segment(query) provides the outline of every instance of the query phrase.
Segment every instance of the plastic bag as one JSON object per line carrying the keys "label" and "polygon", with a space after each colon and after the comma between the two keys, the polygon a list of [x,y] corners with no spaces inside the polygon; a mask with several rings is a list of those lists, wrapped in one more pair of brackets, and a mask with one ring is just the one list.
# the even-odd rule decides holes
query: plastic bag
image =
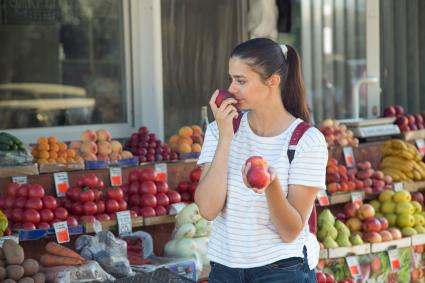
{"label": "plastic bag", "polygon": [[30,154],[28,150],[24,150],[2,151],[0,149],[0,166],[6,167],[11,166],[16,166],[21,165],[32,164],[33,158],[31,154]]}
{"label": "plastic bag", "polygon": [[47,268],[44,268],[43,271],[45,273],[47,282],[63,283],[74,282],[91,282],[95,281],[98,282],[111,281],[115,281],[115,278],[103,270],[101,266],[95,261],[89,261],[88,263],[80,266],[59,266]]}
{"label": "plastic bag", "polygon": [[76,241],[76,249],[84,258],[97,261],[107,272],[118,278],[134,275],[134,273],[131,268],[127,255],[127,245],[125,241],[117,238],[109,231],[102,231],[94,236],[82,235]]}
{"label": "plastic bag", "polygon": [[137,265],[151,264],[151,260],[147,258],[152,255],[153,251],[153,241],[151,235],[143,231],[136,231],[138,232],[129,233],[120,237],[127,243],[127,253],[129,261],[132,266]]}

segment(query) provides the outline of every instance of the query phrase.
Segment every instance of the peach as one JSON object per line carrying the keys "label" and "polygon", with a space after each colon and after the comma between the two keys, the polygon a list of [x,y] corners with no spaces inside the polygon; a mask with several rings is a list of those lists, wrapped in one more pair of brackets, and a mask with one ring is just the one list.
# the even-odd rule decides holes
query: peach
{"label": "peach", "polygon": [[99,154],[97,157],[98,161],[99,160],[109,161],[110,160],[109,155],[105,154]]}
{"label": "peach", "polygon": [[122,159],[128,159],[133,158],[133,154],[129,151],[123,151],[121,154]]}
{"label": "peach", "polygon": [[192,152],[196,152],[197,153],[201,152],[202,147],[201,146],[200,144],[196,143],[194,143],[191,148],[192,150]]}
{"label": "peach", "polygon": [[60,150],[59,145],[57,144],[50,144],[50,151],[57,152]]}
{"label": "peach", "polygon": [[59,150],[64,151],[62,150],[67,150],[68,147],[66,143],[64,142],[59,142],[58,144]]}
{"label": "peach", "polygon": [[51,144],[56,144],[57,142],[57,138],[52,136],[53,137],[49,137],[48,139],[48,143]]}
{"label": "peach", "polygon": [[89,153],[83,153],[82,158],[87,161],[93,160],[97,160],[97,158],[95,154],[93,153],[87,152]]}
{"label": "peach", "polygon": [[77,151],[80,149],[82,142],[80,141],[72,141],[69,145],[69,149],[73,149]]}
{"label": "peach", "polygon": [[122,159],[121,154],[116,152],[112,152],[110,155],[110,160],[113,161],[120,160]]}
{"label": "peach", "polygon": [[112,151],[112,147],[110,143],[107,141],[99,141],[97,146],[99,154],[105,155],[109,155]]}
{"label": "peach", "polygon": [[66,158],[62,157],[60,157],[56,159],[56,162],[60,164],[66,164],[67,163]]}
{"label": "peach", "polygon": [[178,142],[180,138],[180,136],[178,135],[172,135],[169,139],[169,143],[171,144],[175,143],[174,144],[178,143]]}
{"label": "peach", "polygon": [[84,159],[80,156],[76,156],[74,159],[75,162],[80,163],[84,163]]}
{"label": "peach", "polygon": [[48,139],[45,137],[40,137],[37,139],[37,143],[40,144],[47,144],[48,143]]}
{"label": "peach", "polygon": [[95,142],[97,139],[97,135],[95,131],[88,129],[81,134],[81,141],[86,142],[86,141],[90,141]]}
{"label": "peach", "polygon": [[337,167],[338,165],[338,161],[336,159],[330,158],[328,161],[327,166],[333,166]]}
{"label": "peach", "polygon": [[91,141],[86,141],[81,144],[80,151],[83,153],[89,153],[96,154],[98,150],[98,148],[95,142]]}
{"label": "peach", "polygon": [[203,139],[201,135],[193,135],[192,137],[193,143],[196,143],[202,145],[203,143]]}
{"label": "peach", "polygon": [[245,163],[247,165],[249,163],[251,163],[251,167],[259,166],[266,167],[267,167],[267,162],[260,156],[252,156],[248,158]]}
{"label": "peach", "polygon": [[98,130],[96,134],[97,134],[97,140],[100,141],[109,141],[111,140],[111,136],[110,132],[104,129],[99,129],[101,130]]}
{"label": "peach", "polygon": [[115,153],[121,153],[123,149],[122,146],[122,145],[119,141],[115,140],[112,140],[111,142],[112,152]]}
{"label": "peach", "polygon": [[190,153],[192,150],[191,145],[189,145],[185,143],[181,143],[178,147],[178,152],[181,153]]}
{"label": "peach", "polygon": [[191,146],[193,144],[193,140],[189,137],[184,136],[180,136],[179,140],[179,144],[185,144]]}
{"label": "peach", "polygon": [[182,136],[189,137],[193,135],[193,131],[191,127],[186,126],[179,129],[179,135]]}
{"label": "peach", "polygon": [[251,187],[260,189],[265,187],[269,184],[270,180],[270,175],[266,167],[265,167],[257,165],[250,168],[247,174],[247,180],[249,184]]}
{"label": "peach", "polygon": [[200,126],[196,125],[192,125],[191,127],[193,131],[193,135],[202,135],[203,133],[202,128]]}

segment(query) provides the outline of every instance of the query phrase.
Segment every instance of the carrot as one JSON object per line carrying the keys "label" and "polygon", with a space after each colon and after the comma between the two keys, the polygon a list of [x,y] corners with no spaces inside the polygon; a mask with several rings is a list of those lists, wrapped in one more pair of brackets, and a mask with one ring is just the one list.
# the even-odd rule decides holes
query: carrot
{"label": "carrot", "polygon": [[78,259],[82,261],[85,261],[85,259],[77,253],[70,249],[58,244],[54,242],[49,242],[46,246],[46,251],[51,254],[54,255],[72,258]]}
{"label": "carrot", "polygon": [[65,265],[70,266],[74,266],[83,264],[84,262],[81,260],[69,257],[66,257],[49,254],[43,254],[40,258],[40,262],[42,266],[46,267],[59,266]]}

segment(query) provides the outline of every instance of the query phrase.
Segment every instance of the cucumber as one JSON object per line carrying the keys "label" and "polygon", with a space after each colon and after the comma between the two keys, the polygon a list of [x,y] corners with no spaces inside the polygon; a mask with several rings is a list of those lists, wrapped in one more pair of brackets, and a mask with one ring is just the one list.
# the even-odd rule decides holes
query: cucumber
{"label": "cucumber", "polygon": [[13,146],[14,143],[12,139],[3,133],[0,133],[0,142],[1,144],[5,144],[11,146]]}
{"label": "cucumber", "polygon": [[9,151],[10,150],[10,146],[2,143],[0,143],[0,150],[3,151]]}

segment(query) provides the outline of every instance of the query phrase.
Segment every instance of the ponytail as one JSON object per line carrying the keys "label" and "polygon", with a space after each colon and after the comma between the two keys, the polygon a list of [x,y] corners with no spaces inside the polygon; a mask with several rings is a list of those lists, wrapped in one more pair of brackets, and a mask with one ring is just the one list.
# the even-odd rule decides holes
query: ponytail
{"label": "ponytail", "polygon": [[287,64],[285,72],[287,77],[281,85],[281,93],[282,99],[285,109],[289,112],[295,117],[300,118],[309,123],[311,119],[306,100],[306,94],[304,82],[302,74],[300,59],[296,51],[292,46],[286,45],[288,50],[286,56],[286,60]]}

